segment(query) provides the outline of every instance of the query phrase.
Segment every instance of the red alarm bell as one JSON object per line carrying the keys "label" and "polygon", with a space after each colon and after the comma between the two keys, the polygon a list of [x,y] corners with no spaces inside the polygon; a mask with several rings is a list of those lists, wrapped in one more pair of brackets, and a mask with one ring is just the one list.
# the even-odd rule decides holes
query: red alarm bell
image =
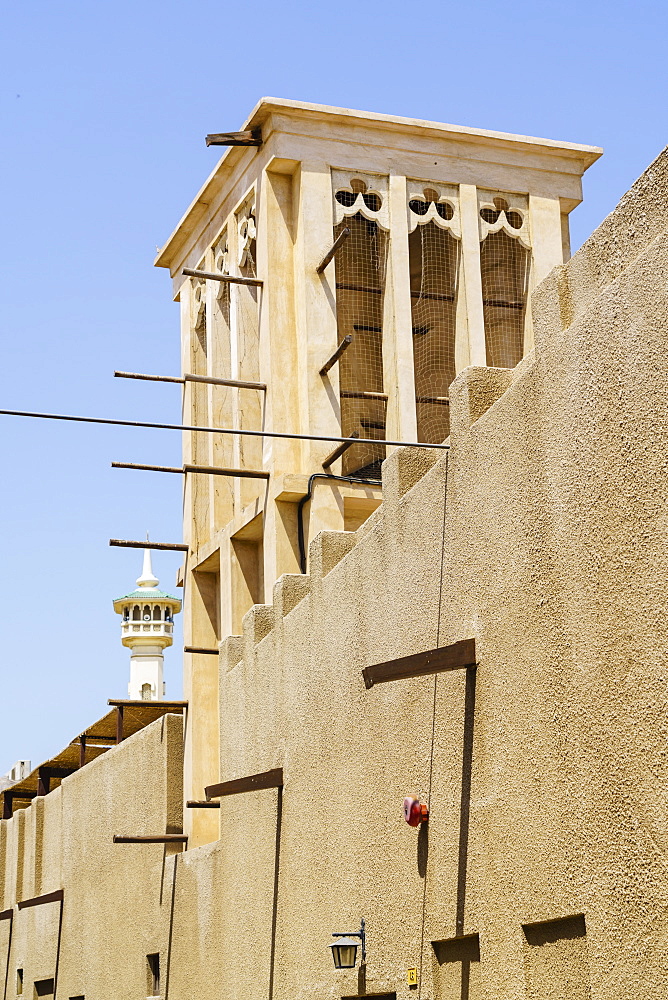
{"label": "red alarm bell", "polygon": [[403,806],[403,815],[405,820],[410,826],[415,827],[428,820],[429,816],[429,810],[427,805],[422,803],[416,796],[408,796],[404,799]]}

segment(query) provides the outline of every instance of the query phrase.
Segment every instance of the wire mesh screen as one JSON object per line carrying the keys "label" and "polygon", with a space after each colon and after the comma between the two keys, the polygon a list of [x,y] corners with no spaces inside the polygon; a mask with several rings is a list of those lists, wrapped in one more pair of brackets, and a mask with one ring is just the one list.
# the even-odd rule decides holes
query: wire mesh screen
{"label": "wire mesh screen", "polygon": [[[449,409],[447,401],[448,388],[455,376],[456,297],[460,242],[450,233],[431,221],[424,225],[418,225],[409,236],[409,253],[414,372],[418,434],[418,441],[440,444],[449,434]],[[410,210],[420,212],[423,202],[417,200],[410,203]]]}
{"label": "wire mesh screen", "polygon": [[[491,204],[483,206],[480,210],[481,219],[489,227],[495,227],[495,231],[489,231],[481,243],[480,254],[486,349],[488,366],[514,368],[524,355],[524,336],[530,261],[530,252],[518,238],[524,226],[524,219],[521,213],[510,208],[505,199],[496,196]],[[509,229],[518,236],[510,235],[505,229]]]}
{"label": "wire mesh screen", "polygon": [[[238,379],[260,381],[259,360],[259,288],[254,286],[236,285],[237,304]],[[250,206],[239,222],[239,264],[241,276],[257,278],[254,210]],[[240,427],[253,430],[261,429],[262,415],[261,393],[257,390],[237,389]],[[241,437],[239,447],[242,468],[262,469],[262,439],[257,438]],[[256,480],[241,480],[242,504],[259,494]]]}
{"label": "wire mesh screen", "polygon": [[[339,341],[350,334],[354,339],[339,361],[342,436],[384,439],[386,435],[386,398],[383,393],[383,368],[382,335],[388,240],[387,234],[373,221],[368,220],[359,212],[334,226],[334,238],[347,226],[351,234],[340,247],[335,259],[337,310],[337,325]],[[383,445],[361,444],[352,446],[343,454],[342,469],[344,475],[357,474],[366,478],[380,478],[380,467],[387,451]],[[348,191],[339,191],[335,197],[350,195]],[[368,198],[379,200],[377,195],[369,193]]]}

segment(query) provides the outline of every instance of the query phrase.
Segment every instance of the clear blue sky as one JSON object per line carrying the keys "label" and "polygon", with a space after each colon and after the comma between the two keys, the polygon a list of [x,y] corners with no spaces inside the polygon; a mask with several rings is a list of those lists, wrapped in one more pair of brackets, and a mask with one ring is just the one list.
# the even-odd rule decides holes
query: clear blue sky
{"label": "clear blue sky", "polygon": [[[418,5],[402,3],[217,2],[25,0],[21,4],[3,2],[0,24],[2,221],[1,320],[3,343],[2,407],[179,421],[179,388],[112,379],[114,368],[169,374],[179,369],[178,320],[167,272],[153,268],[152,259],[221,153],[204,145],[205,133],[237,129],[260,96],[269,95],[600,145],[606,154],[585,176],[585,203],[571,216],[574,247],[582,243],[667,141],[666,48],[668,9],[665,3],[555,0]],[[131,588],[140,568],[141,552],[108,548],[108,537],[181,539],[181,477],[110,470],[111,460],[179,464],[181,440],[175,432],[122,430],[2,417],[2,629],[0,708],[0,774],[20,757],[39,763],[105,712],[107,697],[125,697],[129,665],[110,600]],[[166,658],[169,696],[180,696],[179,636]],[[157,554],[153,565],[163,585],[172,590],[179,555]]]}

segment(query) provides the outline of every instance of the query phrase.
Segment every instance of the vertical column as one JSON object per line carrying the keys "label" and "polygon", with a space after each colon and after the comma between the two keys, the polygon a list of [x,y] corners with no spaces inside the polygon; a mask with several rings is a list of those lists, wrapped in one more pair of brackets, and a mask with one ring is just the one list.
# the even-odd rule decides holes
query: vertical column
{"label": "vertical column", "polygon": [[[264,413],[264,426],[298,434],[302,422],[299,403],[299,364],[295,294],[294,249],[297,223],[294,198],[299,168],[299,161],[281,161],[280,171],[268,167],[263,178],[261,200],[258,207],[258,236],[257,241],[258,273],[264,280],[260,317],[260,378],[268,385]],[[263,523],[264,535],[262,548],[264,563],[263,582],[265,603],[271,603],[273,585],[282,573],[299,571],[287,534],[290,515],[294,516],[294,505],[287,506],[274,500],[278,476],[301,471],[302,449],[299,441],[265,438],[263,442],[263,467],[271,473],[269,493],[265,506]]]}
{"label": "vertical column", "polygon": [[410,287],[406,178],[392,173],[389,178],[389,207],[391,226],[383,328],[383,357],[385,390],[388,396],[386,437],[401,440],[417,440],[417,434]]}
{"label": "vertical column", "polygon": [[[239,353],[238,286],[232,285],[230,291],[230,375],[232,379],[239,379]],[[229,274],[239,275],[238,258],[238,220],[234,213],[230,217],[228,225],[228,238]],[[241,413],[239,391],[235,389],[232,393],[231,409],[232,427],[241,427]],[[233,504],[232,517],[241,510],[241,485],[239,479],[234,479],[232,492],[233,496]],[[240,438],[234,435],[232,447],[232,464],[233,468],[239,468],[241,464]]]}
{"label": "vertical column", "polygon": [[[297,317],[297,344],[299,361],[300,403],[303,432],[328,435],[340,435],[339,383],[338,364],[323,378],[319,374],[320,368],[335,349],[337,343],[335,265],[332,261],[321,275],[316,272],[316,267],[333,242],[333,222],[331,176],[328,164],[319,161],[301,163],[295,266]],[[304,442],[302,472],[320,471],[321,463],[332,446],[321,442]]]}
{"label": "vertical column", "polygon": [[533,328],[531,320],[531,292],[547,275],[554,267],[563,263],[564,257],[561,206],[558,198],[547,198],[529,194],[529,215],[532,249],[531,285],[528,295],[524,342],[524,355],[534,347]]}
{"label": "vertical column", "polygon": [[[213,376],[213,369],[215,306],[215,302],[218,291],[217,282],[207,280],[206,285],[206,376]],[[216,528],[215,520],[216,506],[215,500],[216,480],[223,477],[206,477],[208,497],[208,537],[212,538]],[[207,424],[213,424],[212,416],[214,411],[214,388],[211,384],[203,387],[206,395],[206,406]],[[199,436],[205,437],[206,465],[215,466],[214,445],[214,436],[209,434]],[[210,247],[205,254],[204,269],[211,272],[214,270],[212,249]],[[200,455],[205,450],[200,447]]]}
{"label": "vertical column", "polygon": [[530,225],[533,259],[532,287],[536,287],[547,275],[553,267],[563,263],[562,223],[559,199],[529,195]]}
{"label": "vertical column", "polygon": [[[186,279],[181,286],[179,295],[181,332],[181,374],[190,373],[190,360],[192,355],[191,342],[191,299],[192,287],[190,279]],[[183,476],[183,509],[184,513],[183,532],[184,541],[192,548],[195,533],[193,521],[194,516],[193,499],[193,476]],[[193,400],[193,383],[185,382],[182,392],[182,423],[192,424]],[[194,464],[193,433],[185,430],[182,435],[183,464]]]}
{"label": "vertical column", "polygon": [[[230,285],[210,280],[207,301],[209,329],[208,375],[220,378],[230,378],[230,324],[229,319]],[[233,482],[225,477],[212,477],[212,533],[218,531],[228,523],[233,513]],[[233,397],[237,390],[230,387],[211,386],[209,411],[212,425],[226,427],[232,426],[231,410]],[[232,457],[233,441],[229,435],[211,435],[211,465],[232,467]],[[212,252],[210,268],[214,271],[219,270]]]}
{"label": "vertical column", "polygon": [[[299,177],[297,236],[295,246],[295,286],[297,310],[297,344],[299,363],[299,405],[303,432],[319,435],[340,436],[339,372],[336,364],[323,379],[318,371],[337,346],[335,263],[331,262],[321,275],[316,270],[318,264],[333,242],[333,220],[331,175],[329,167],[324,161],[303,161]],[[324,527],[343,530],[343,506],[335,504],[329,490],[325,490],[328,501],[320,497],[309,513],[306,507],[303,515],[309,519],[308,537],[312,538]],[[334,445],[324,442],[303,442],[301,471],[306,474],[322,471],[321,463]]]}
{"label": "vertical column", "polygon": [[461,184],[460,189],[460,204],[462,239],[461,279],[463,287],[462,291],[466,309],[468,348],[468,365],[486,366],[486,354],[482,286],[480,266],[480,250],[477,191],[475,185]]}
{"label": "vertical column", "polygon": [[[202,798],[204,787],[217,779],[219,768],[219,690],[218,678],[219,658],[213,655],[201,654],[184,654],[184,694],[189,703],[184,758],[184,798]],[[219,595],[218,553],[205,563],[205,569],[192,572],[189,577],[189,615],[191,632],[185,643],[212,649],[217,647],[219,635]],[[184,810],[184,828],[189,837],[189,846],[193,847],[216,840],[218,836],[218,817],[209,815],[209,810]]]}

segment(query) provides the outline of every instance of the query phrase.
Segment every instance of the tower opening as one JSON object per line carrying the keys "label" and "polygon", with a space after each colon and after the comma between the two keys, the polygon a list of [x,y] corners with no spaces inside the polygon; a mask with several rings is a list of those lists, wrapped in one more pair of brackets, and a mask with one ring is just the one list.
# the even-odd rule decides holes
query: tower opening
{"label": "tower opening", "polygon": [[[409,236],[409,258],[414,377],[418,432],[418,441],[440,444],[449,434],[449,409],[447,399],[448,389],[455,376],[455,345],[457,280],[460,246],[459,241],[448,231],[431,221],[423,225],[418,225]],[[409,203],[412,211],[422,215],[422,207],[429,204],[416,200]],[[437,203],[436,208],[445,210],[444,203]]]}
{"label": "tower opening", "polygon": [[[383,397],[384,390],[382,341],[388,236],[375,221],[370,221],[359,212],[353,216],[344,218],[333,230],[336,239],[347,226],[351,232],[336,255],[335,266],[338,340],[350,335],[354,339],[339,361],[341,420],[341,435],[385,439],[386,401]],[[370,478],[380,478],[380,467],[386,453],[384,445],[362,444],[352,446],[343,454],[342,469],[344,475],[357,474]],[[365,205],[376,212],[380,206],[380,196],[370,193],[365,195]],[[335,197],[350,195],[349,191],[339,191]]]}
{"label": "tower opening", "polygon": [[[518,240],[501,230],[488,234],[481,245],[480,256],[487,365],[491,367],[513,368],[521,361],[524,351],[524,333],[529,273],[530,253]],[[509,212],[507,216],[509,223],[521,221],[517,212]]]}

